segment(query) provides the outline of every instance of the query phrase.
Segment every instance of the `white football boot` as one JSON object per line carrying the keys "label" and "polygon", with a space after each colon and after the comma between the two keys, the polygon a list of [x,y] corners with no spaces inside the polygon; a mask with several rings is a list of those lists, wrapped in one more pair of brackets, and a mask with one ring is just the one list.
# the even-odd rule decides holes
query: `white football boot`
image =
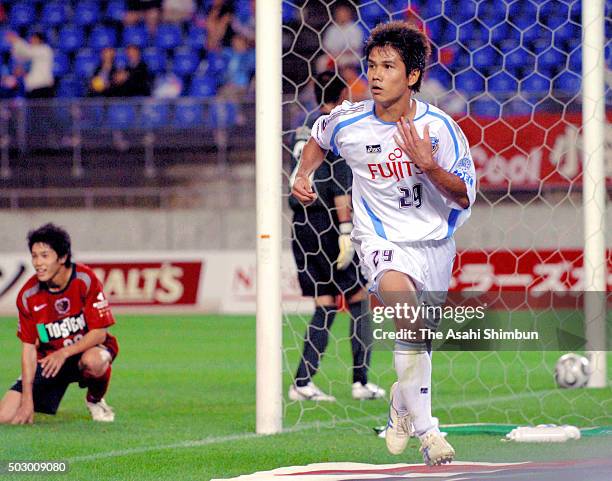
{"label": "white football boot", "polygon": [[453,448],[441,433],[436,431],[434,431],[427,434],[421,438],[421,446],[420,451],[426,464],[432,466],[449,463],[455,458],[455,452]]}
{"label": "white football boot", "polygon": [[412,420],[410,415],[408,414],[401,416],[393,406],[393,399],[395,392],[398,387],[398,382],[396,382],[391,386],[390,397],[391,397],[390,401],[388,421],[385,435],[385,439],[388,450],[391,454],[398,455],[404,451],[411,436],[413,431],[412,426]]}
{"label": "white football boot", "polygon": [[98,403],[93,403],[86,401],[87,408],[91,414],[93,420],[99,422],[114,422],[115,416],[113,409],[108,405],[104,399],[101,399]]}
{"label": "white football boot", "polygon": [[353,399],[360,400],[379,399],[385,397],[386,391],[377,385],[372,383],[368,383],[364,385],[361,382],[357,382],[352,385],[352,395]]}
{"label": "white football boot", "polygon": [[337,399],[333,396],[325,393],[320,389],[311,381],[305,386],[300,387],[295,385],[291,385],[288,394],[290,400],[295,401],[314,401],[335,402]]}

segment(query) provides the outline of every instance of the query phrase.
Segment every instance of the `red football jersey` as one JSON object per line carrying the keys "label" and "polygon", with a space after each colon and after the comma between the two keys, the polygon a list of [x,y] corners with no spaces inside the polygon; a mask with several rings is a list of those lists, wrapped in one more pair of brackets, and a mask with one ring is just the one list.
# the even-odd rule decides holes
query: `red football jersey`
{"label": "red football jersey", "polygon": [[[72,273],[68,284],[62,291],[50,292],[44,283],[39,282],[36,276],[32,276],[20,291],[17,298],[17,306],[19,314],[19,322],[17,335],[24,343],[36,344],[39,358],[78,341],[91,329],[106,328],[115,323],[107,301],[102,289],[102,284],[89,267],[81,264],[73,264]],[[109,346],[116,356],[116,339],[108,333],[105,345]]]}

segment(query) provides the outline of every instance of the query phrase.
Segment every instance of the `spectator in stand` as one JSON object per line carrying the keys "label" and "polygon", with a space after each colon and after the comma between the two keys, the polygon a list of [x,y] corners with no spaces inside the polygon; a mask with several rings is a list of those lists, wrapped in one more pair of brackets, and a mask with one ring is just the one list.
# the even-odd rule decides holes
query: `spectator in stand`
{"label": "spectator in stand", "polygon": [[30,61],[30,68],[24,77],[25,94],[26,98],[36,99],[41,98],[52,98],[55,94],[55,83],[53,73],[53,64],[54,56],[53,51],[47,43],[43,34],[39,32],[33,32],[27,42],[21,38],[14,32],[9,32],[5,34],[7,40],[12,46],[12,55],[18,61]]}
{"label": "spectator in stand", "polygon": [[211,51],[220,51],[222,48],[231,46],[231,40],[234,34],[232,24],[234,20],[234,13],[235,11],[233,1],[219,0],[213,0],[211,7],[206,13],[204,25],[207,30],[206,50]]}
{"label": "spectator in stand", "polygon": [[237,16],[233,21],[231,26],[234,32],[241,35],[247,39],[249,43],[249,45],[254,47],[255,43],[255,30],[256,16],[255,18],[256,0],[251,0],[249,6],[250,4],[250,14],[247,20],[240,20]]}
{"label": "spectator in stand", "polygon": [[163,0],[162,8],[163,10],[163,17],[164,21],[172,23],[179,23],[191,20],[196,10],[195,0]]}
{"label": "spectator in stand", "polygon": [[[254,49],[249,47],[248,39],[241,35],[237,34],[232,39],[232,47],[224,49],[223,53],[227,60],[227,66],[224,78],[224,83],[219,92],[219,96],[226,100],[240,104],[246,95],[255,71],[255,53]],[[237,121],[240,126],[244,122],[244,116],[239,112]]]}
{"label": "spectator in stand", "polygon": [[25,93],[23,79],[25,72],[23,68],[19,63],[14,68],[12,72],[7,68],[9,67],[3,65],[0,69],[0,99],[10,99],[18,97],[24,97]]}
{"label": "spectator in stand", "polygon": [[353,11],[352,7],[348,3],[337,2],[333,12],[333,22],[324,32],[322,43],[326,54],[319,59],[317,67],[321,70],[334,70],[334,63],[341,65],[351,65],[358,64],[362,55],[363,41],[363,32],[359,26],[355,23]]}
{"label": "spectator in stand", "polygon": [[161,8],[162,0],[127,0],[127,10],[124,19],[124,23],[127,27],[138,23],[144,21],[149,32],[150,33],[155,33],[160,20]]}
{"label": "spectator in stand", "polygon": [[110,96],[114,87],[114,78],[117,71],[115,63],[115,49],[111,47],[107,47],[101,50],[101,60],[99,65],[96,69],[89,83],[88,96]]}
{"label": "spectator in stand", "polygon": [[348,64],[340,68],[340,75],[348,88],[347,97],[351,102],[358,102],[370,98],[368,85],[366,80],[360,75],[360,66]]}
{"label": "spectator in stand", "polygon": [[151,78],[150,73],[146,65],[142,59],[140,49],[134,45],[129,45],[125,48],[128,61],[125,68],[117,70],[113,76],[113,86],[109,92],[110,96],[130,97],[141,96],[149,96],[151,93]]}

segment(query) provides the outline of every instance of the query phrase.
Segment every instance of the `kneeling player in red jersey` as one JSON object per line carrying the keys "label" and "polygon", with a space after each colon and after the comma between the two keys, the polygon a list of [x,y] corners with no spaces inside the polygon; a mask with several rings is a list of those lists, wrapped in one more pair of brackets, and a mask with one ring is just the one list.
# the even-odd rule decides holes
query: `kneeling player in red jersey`
{"label": "kneeling player in red jersey", "polygon": [[106,331],[115,322],[103,292],[101,283],[89,267],[71,262],[71,242],[67,231],[52,224],[47,224],[27,234],[35,273],[18,293],[17,306],[19,314],[18,335],[23,344],[22,357],[22,375],[6,394],[0,403],[0,423],[21,424],[33,423],[35,412],[55,414],[69,384],[77,381],[80,387],[87,388],[86,404],[94,421],[113,422],[114,413],[104,400],[111,376],[111,365],[118,352],[117,339]]}

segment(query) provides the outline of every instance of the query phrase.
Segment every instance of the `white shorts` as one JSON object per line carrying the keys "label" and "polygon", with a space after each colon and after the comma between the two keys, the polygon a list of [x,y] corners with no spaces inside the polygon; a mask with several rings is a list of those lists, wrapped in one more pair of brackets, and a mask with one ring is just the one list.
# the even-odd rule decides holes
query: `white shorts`
{"label": "white shorts", "polygon": [[[378,283],[383,273],[389,270],[395,270],[409,275],[413,281],[420,297],[424,293],[436,293],[445,294],[448,290],[451,280],[453,265],[456,253],[454,238],[406,243],[395,243],[376,236],[368,236],[352,239],[359,255],[363,273],[370,283],[370,290],[377,295],[378,289]],[[433,304],[437,304],[440,302],[427,302]]]}

